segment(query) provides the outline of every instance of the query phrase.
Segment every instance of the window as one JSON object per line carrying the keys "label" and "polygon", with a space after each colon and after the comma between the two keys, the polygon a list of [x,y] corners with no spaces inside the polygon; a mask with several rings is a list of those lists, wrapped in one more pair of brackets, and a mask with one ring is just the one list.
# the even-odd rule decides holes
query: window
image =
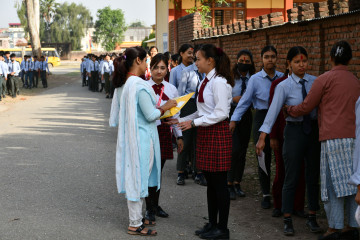
{"label": "window", "polygon": [[233,0],[226,3],[221,4],[219,3],[213,3],[209,2],[203,4],[211,7],[211,11],[210,16],[212,17],[211,21],[211,25],[214,27],[221,25],[224,25],[231,24],[236,22],[245,20],[245,10],[246,4],[245,0]]}
{"label": "window", "polygon": [[130,41],[134,41],[134,36],[130,36]]}
{"label": "window", "polygon": [[3,45],[3,40],[0,40],[0,47],[4,46]]}

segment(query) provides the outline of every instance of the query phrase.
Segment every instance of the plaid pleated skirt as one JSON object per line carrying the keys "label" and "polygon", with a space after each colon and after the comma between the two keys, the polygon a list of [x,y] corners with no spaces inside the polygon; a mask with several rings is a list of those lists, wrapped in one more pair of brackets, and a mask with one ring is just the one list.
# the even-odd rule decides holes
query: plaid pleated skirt
{"label": "plaid pleated skirt", "polygon": [[159,136],[161,153],[161,159],[173,159],[172,137],[170,126],[167,125],[163,123],[157,127]]}
{"label": "plaid pleated skirt", "polygon": [[198,127],[197,132],[196,157],[196,167],[201,170],[211,172],[215,172],[226,171],[230,170],[231,165],[232,149],[232,137],[231,133],[229,129],[229,120],[225,120],[221,122],[211,126],[205,127]]}

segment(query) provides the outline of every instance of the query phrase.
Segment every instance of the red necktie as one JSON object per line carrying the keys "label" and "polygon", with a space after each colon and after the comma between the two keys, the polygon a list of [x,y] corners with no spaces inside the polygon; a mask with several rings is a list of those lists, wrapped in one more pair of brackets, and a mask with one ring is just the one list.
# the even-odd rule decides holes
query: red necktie
{"label": "red necktie", "polygon": [[[151,87],[154,89],[155,93],[155,94],[160,96],[161,94],[161,90],[163,86],[162,82],[161,84],[157,85],[158,84],[155,84]],[[169,98],[165,93],[163,93],[162,98],[162,100],[166,101],[170,99]]]}
{"label": "red necktie", "polygon": [[204,103],[204,100],[203,95],[204,89],[207,84],[209,81],[206,77],[201,85],[198,96],[198,102]]}

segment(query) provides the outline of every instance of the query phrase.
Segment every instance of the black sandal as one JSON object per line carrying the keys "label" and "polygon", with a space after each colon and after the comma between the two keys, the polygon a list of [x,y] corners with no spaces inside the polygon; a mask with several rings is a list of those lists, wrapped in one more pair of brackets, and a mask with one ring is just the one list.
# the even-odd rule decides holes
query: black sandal
{"label": "black sandal", "polygon": [[[143,218],[142,221],[144,225],[149,226],[151,227],[156,225],[156,222],[154,221],[150,221],[150,220]],[[148,220],[149,223],[147,224],[146,225],[145,221]]]}
{"label": "black sandal", "polygon": [[127,233],[131,235],[149,236],[156,236],[157,234],[158,233],[150,229],[147,229],[149,230],[145,233],[142,233],[142,231],[146,228],[144,227],[146,226],[142,225],[139,227],[134,231],[135,230],[129,230],[129,228]]}

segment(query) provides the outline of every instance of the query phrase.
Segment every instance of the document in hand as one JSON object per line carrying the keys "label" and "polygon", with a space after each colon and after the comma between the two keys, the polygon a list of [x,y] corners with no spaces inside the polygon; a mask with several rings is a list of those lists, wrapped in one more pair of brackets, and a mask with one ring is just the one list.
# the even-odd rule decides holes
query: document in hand
{"label": "document in hand", "polygon": [[194,92],[189,94],[179,97],[173,99],[177,101],[177,106],[172,108],[164,113],[164,115],[159,119],[164,119],[170,117],[171,117],[178,113],[182,108],[190,99],[194,94]]}
{"label": "document in hand", "polygon": [[259,165],[262,170],[268,175],[266,168],[265,161],[265,155],[263,151],[262,151],[258,157],[257,155],[258,159]]}

